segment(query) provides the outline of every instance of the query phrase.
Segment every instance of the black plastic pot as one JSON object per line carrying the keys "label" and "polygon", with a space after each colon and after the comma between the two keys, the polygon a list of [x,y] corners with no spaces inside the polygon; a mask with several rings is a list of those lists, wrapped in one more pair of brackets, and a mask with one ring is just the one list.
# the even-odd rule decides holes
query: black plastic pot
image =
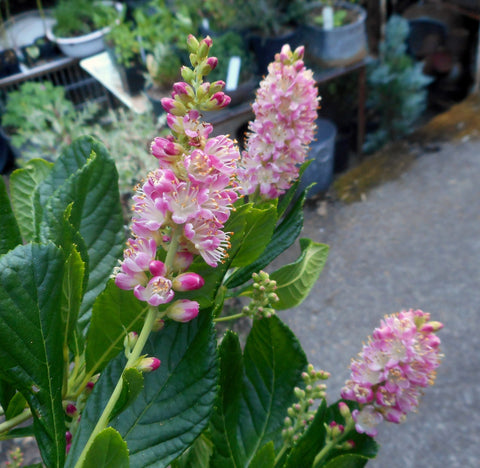
{"label": "black plastic pot", "polygon": [[14,50],[12,49],[7,49],[0,52],[0,78],[1,78],[22,72],[21,71],[19,65],[19,60]]}
{"label": "black plastic pot", "polygon": [[141,65],[136,65],[129,67],[118,65],[117,67],[119,72],[123,88],[129,94],[133,96],[139,94],[143,90],[145,82],[144,73],[144,69]]}
{"label": "black plastic pot", "polygon": [[55,43],[51,42],[44,36],[37,38],[32,44],[21,47],[21,51],[23,56],[23,59],[26,64],[31,67],[35,65],[38,61],[42,60],[46,60],[60,56],[60,51]]}
{"label": "black plastic pot", "polygon": [[285,44],[289,44],[292,50],[301,45],[302,37],[300,29],[298,28],[279,36],[273,37],[266,37],[252,32],[249,36],[249,44],[255,56],[257,64],[257,73],[262,76],[266,74],[269,63],[273,61],[275,54],[280,52],[283,45]]}
{"label": "black plastic pot", "polygon": [[151,104],[153,112],[154,113],[156,117],[160,117],[161,115],[165,113],[165,111],[161,103],[161,97],[159,97],[153,92],[152,91],[152,86],[150,85],[144,89],[146,95],[148,99]]}

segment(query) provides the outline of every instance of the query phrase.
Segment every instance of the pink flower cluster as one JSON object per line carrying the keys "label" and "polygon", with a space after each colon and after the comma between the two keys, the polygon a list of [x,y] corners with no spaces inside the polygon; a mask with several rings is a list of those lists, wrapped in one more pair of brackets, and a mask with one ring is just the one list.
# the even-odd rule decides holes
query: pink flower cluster
{"label": "pink flower cluster", "polygon": [[280,53],[275,55],[275,61],[269,64],[267,77],[261,82],[253,108],[255,120],[250,124],[248,138],[238,174],[238,178],[244,194],[252,194],[259,190],[260,194],[266,198],[276,198],[287,190],[299,174],[299,165],[304,162],[307,155],[308,146],[314,137],[315,123],[317,116],[318,98],[312,71],[305,68],[303,61],[304,47],[299,47],[292,53],[288,44],[283,46]]}
{"label": "pink flower cluster", "polygon": [[[225,83],[198,83],[198,77],[209,72],[217,63],[215,57],[208,57],[211,40],[207,38],[199,42],[192,35],[189,40],[193,70],[183,67],[182,76],[195,76],[195,81],[175,83],[172,98],[165,98],[162,102],[167,113],[167,122],[172,132],[168,137],[156,137],[151,146],[152,155],[158,159],[159,168],[151,172],[143,183],[136,188],[131,229],[134,237],[127,242],[123,260],[115,273],[116,284],[123,289],[133,289],[135,296],[153,306],[169,303],[173,300],[176,291],[192,290],[202,287],[205,282],[198,274],[186,272],[196,255],[201,255],[207,264],[214,267],[223,259],[229,246],[229,236],[223,230],[233,204],[238,198],[234,181],[237,160],[241,157],[235,143],[225,136],[210,137],[212,126],[201,121],[199,112],[194,109],[217,109],[229,104],[229,99],[221,90]],[[178,300],[167,309],[167,316],[177,321],[186,321],[198,315],[198,305],[195,301]],[[161,251],[167,251],[168,265],[160,260],[166,257]],[[171,250],[176,251],[173,258]]]}
{"label": "pink flower cluster", "polygon": [[411,310],[384,317],[380,327],[375,329],[372,337],[357,358],[351,364],[351,379],[347,381],[341,393],[343,399],[358,401],[361,410],[354,410],[352,413],[357,431],[374,437],[377,433],[376,426],[384,419],[390,422],[399,423],[405,419],[407,413],[417,408],[423,388],[434,383],[435,377],[435,369],[439,366],[441,357],[439,348],[440,340],[434,333],[443,327],[442,323],[430,321],[430,314],[417,310]]}

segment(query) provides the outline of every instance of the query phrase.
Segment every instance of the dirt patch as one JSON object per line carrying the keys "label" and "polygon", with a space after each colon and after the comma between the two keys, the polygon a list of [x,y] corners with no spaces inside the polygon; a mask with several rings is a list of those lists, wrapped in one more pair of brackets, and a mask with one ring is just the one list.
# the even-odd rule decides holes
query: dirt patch
{"label": "dirt patch", "polygon": [[440,142],[467,139],[480,139],[480,94],[470,96],[460,103],[453,106],[447,111],[434,117],[425,125],[403,140],[389,144],[377,152],[364,158],[359,164],[336,179],[331,190],[333,198],[349,203],[362,200],[370,190],[388,181],[396,179],[410,167],[419,154],[432,151],[432,147],[437,148]]}

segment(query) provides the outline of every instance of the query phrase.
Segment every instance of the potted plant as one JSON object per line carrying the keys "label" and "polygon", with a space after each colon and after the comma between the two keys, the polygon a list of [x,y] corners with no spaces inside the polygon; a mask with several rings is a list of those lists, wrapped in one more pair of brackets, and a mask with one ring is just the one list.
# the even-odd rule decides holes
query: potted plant
{"label": "potted plant", "polygon": [[118,70],[124,90],[133,96],[141,92],[144,86],[145,80],[144,75],[145,67],[141,59],[141,48],[138,36],[131,22],[120,22],[112,27],[111,31],[107,34],[106,38],[107,50],[112,61]]}
{"label": "potted plant", "polygon": [[266,0],[262,1],[254,0],[248,0],[244,2],[239,2],[237,23],[249,29],[249,33],[250,45],[255,55],[257,62],[257,70],[260,75],[266,74],[268,64],[273,60],[275,53],[279,52],[283,44],[288,43],[294,50],[301,42],[300,31],[298,27],[297,19],[301,8],[301,0]]}
{"label": "potted plant", "polygon": [[345,66],[362,59],[367,55],[367,40],[365,23],[367,15],[365,8],[352,2],[335,0],[324,2],[304,2],[302,9],[302,40],[306,49],[306,60],[313,65],[318,65],[326,68],[340,66]]}
{"label": "potted plant", "polygon": [[53,12],[56,22],[53,27],[47,29],[47,37],[51,40],[57,43],[62,52],[68,56],[81,58],[98,53],[105,49],[104,36],[110,31],[112,26],[119,18],[123,11],[123,4],[107,1],[77,0],[60,0]]}
{"label": "potted plant", "polygon": [[152,105],[154,113],[158,116],[164,112],[161,104],[161,99],[169,95],[169,90],[171,86],[179,77],[179,70],[182,63],[178,53],[172,45],[161,43],[157,43],[152,53],[149,53],[146,58],[146,69],[147,67],[145,92]]}

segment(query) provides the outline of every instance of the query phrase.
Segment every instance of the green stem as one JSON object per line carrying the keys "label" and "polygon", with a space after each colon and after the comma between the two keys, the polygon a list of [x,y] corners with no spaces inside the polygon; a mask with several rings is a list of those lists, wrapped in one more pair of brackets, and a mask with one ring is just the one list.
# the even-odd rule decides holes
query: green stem
{"label": "green stem", "polygon": [[[74,468],[78,468],[82,467],[89,449],[95,438],[101,431],[107,427],[111,413],[120,396],[123,385],[123,380],[121,375],[116,386],[105,408],[82,451]],[[153,327],[157,315],[157,311],[154,307],[148,310],[142,330],[124,368],[125,369],[132,367],[139,358]]]}
{"label": "green stem", "polygon": [[32,415],[31,410],[26,408],[23,412],[16,416],[0,424],[0,434],[8,431],[12,428],[21,423],[29,419]]}
{"label": "green stem", "polygon": [[345,440],[349,435],[355,424],[353,420],[350,420],[347,424],[342,435],[340,437],[336,438],[325,444],[323,448],[316,456],[312,465],[312,468],[319,468],[323,463],[330,452],[333,449],[339,444]]}
{"label": "green stem", "polygon": [[286,451],[290,446],[286,444],[284,444],[282,448],[278,454],[277,455],[274,461],[274,466],[276,466],[278,462],[279,463],[283,456]]}
{"label": "green stem", "polygon": [[246,315],[242,313],[238,313],[230,316],[221,317],[213,319],[213,322],[221,322],[233,320],[238,319],[245,316]]}

